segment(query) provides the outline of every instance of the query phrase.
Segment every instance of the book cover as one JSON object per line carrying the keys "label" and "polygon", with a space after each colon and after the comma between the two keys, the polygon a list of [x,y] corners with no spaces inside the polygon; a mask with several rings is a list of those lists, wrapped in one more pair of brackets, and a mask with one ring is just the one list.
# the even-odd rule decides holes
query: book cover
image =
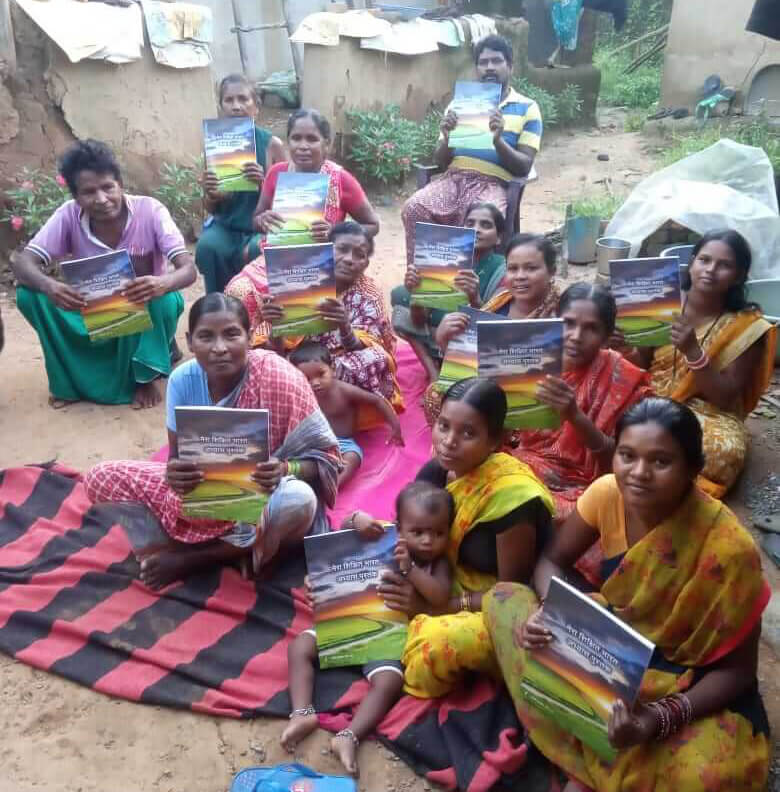
{"label": "book cover", "polygon": [[333,324],[321,318],[317,307],[323,300],[336,297],[333,250],[331,243],[313,245],[266,248],[265,255],[269,289],[276,302],[285,310],[283,320],[273,325],[272,336],[299,335],[315,335],[335,329]]}
{"label": "book cover", "polygon": [[522,694],[529,704],[570,732],[605,760],[613,761],[617,753],[608,740],[607,727],[612,706],[620,698],[630,710],[633,706],[643,677],[654,651],[655,645],[587,596],[558,578],[553,576],[543,610],[543,621],[554,637],[549,646],[526,652],[526,667],[521,684]]}
{"label": "book cover", "polygon": [[417,222],[415,228],[414,263],[422,282],[411,294],[411,303],[430,308],[436,308],[447,311],[455,310],[458,306],[468,301],[465,294],[455,287],[454,280],[460,270],[473,268],[475,238],[477,233],[472,229]]}
{"label": "book cover", "polygon": [[449,147],[454,148],[465,148],[475,150],[490,150],[494,149],[493,134],[489,128],[489,119],[491,112],[497,108],[500,102],[502,86],[497,83],[491,83],[458,81],[455,85],[453,101],[448,108],[457,114],[458,120],[457,127],[449,134]]}
{"label": "book cover", "polygon": [[563,323],[562,319],[510,320],[506,319],[502,321],[479,321],[477,325],[478,349],[478,376],[495,380],[505,392],[508,406],[505,429],[550,429],[560,427],[560,414],[537,400],[536,391],[539,382],[547,375],[560,377],[562,372],[563,348]]}
{"label": "book cover", "polygon": [[662,346],[670,343],[670,331],[676,316],[681,310],[681,293],[679,275],[679,258],[675,257],[621,259],[610,261],[611,290],[617,305],[617,326],[624,334],[629,345],[636,346]]}
{"label": "book cover", "polygon": [[499,321],[507,319],[499,315],[462,305],[458,307],[457,311],[469,317],[469,324],[465,331],[451,340],[448,344],[436,384],[436,388],[442,393],[446,392],[452,384],[461,380],[478,376],[477,345],[477,321]]}
{"label": "book cover", "polygon": [[257,192],[258,186],[244,177],[242,170],[245,164],[256,162],[256,144],[254,122],[251,118],[224,117],[226,118],[208,119],[203,121],[204,148],[206,163],[206,169],[215,172],[219,180],[219,189],[224,192]]}
{"label": "book cover", "polygon": [[63,262],[60,266],[63,277],[68,284],[79,292],[88,304],[81,311],[90,340],[109,339],[143,332],[152,327],[151,317],[146,306],[131,302],[118,292],[136,276],[127,250],[118,250],[97,256]]}
{"label": "book cover", "polygon": [[304,538],[304,547],[314,612],[314,619],[320,666],[324,668],[363,664],[371,661],[400,659],[406,642],[408,620],[405,614],[387,608],[376,591],[386,570],[396,571],[393,554],[397,539],[396,526],[387,526],[383,535],[377,540],[365,541],[353,530],[343,530]]}
{"label": "book cover", "polygon": [[184,407],[175,407],[179,459],[195,463],[203,471],[205,480],[182,498],[184,515],[195,518],[257,523],[268,498],[251,478],[257,464],[269,460],[269,414],[267,410],[217,407]]}
{"label": "book cover", "polygon": [[279,172],[272,206],[272,210],[285,218],[283,227],[268,234],[266,240],[268,245],[279,246],[314,244],[310,229],[314,222],[324,219],[325,206],[329,187],[329,178],[327,174],[290,172]]}

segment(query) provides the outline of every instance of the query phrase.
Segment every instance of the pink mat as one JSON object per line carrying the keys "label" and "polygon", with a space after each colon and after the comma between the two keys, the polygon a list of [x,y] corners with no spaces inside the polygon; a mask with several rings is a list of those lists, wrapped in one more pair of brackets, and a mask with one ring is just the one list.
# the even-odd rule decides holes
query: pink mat
{"label": "pink mat", "polygon": [[[337,529],[344,518],[356,509],[362,509],[381,519],[394,520],[394,501],[399,490],[415,477],[418,470],[431,456],[431,432],[426,423],[421,405],[421,398],[427,386],[426,375],[410,346],[405,342],[399,341],[397,349],[398,379],[407,409],[400,417],[405,447],[387,445],[388,429],[383,427],[360,433],[355,438],[364,451],[364,461],[357,474],[338,495],[336,505],[330,512],[332,527]],[[152,461],[167,461],[168,447],[164,446],[152,457]]]}

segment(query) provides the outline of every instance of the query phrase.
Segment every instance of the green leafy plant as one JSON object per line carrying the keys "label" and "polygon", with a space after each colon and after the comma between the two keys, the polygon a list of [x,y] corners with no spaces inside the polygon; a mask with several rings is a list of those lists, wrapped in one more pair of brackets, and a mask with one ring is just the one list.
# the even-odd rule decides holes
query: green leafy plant
{"label": "green leafy plant", "polygon": [[0,217],[0,222],[7,222],[16,233],[20,242],[28,241],[44,224],[57,208],[72,197],[61,174],[52,175],[41,169],[33,169],[24,167],[15,178],[16,186],[5,191],[6,208]]}
{"label": "green leafy plant", "polygon": [[197,235],[197,228],[202,218],[202,189],[200,183],[200,167],[196,161],[191,165],[183,165],[165,162],[160,169],[160,185],[154,194],[157,199],[166,206],[175,222],[186,238],[193,240]]}
{"label": "green leafy plant", "polygon": [[582,116],[582,100],[579,86],[572,84],[567,84],[559,93],[554,94],[524,78],[516,78],[513,82],[513,87],[520,93],[538,104],[542,116],[543,122],[546,127],[562,126],[574,123]]}
{"label": "green leafy plant", "polygon": [[631,57],[625,53],[611,54],[602,49],[594,54],[594,63],[601,71],[601,84],[599,96],[600,101],[606,105],[633,108],[648,109],[659,101],[661,82],[661,63],[660,54],[654,59],[644,64],[630,74],[625,74],[624,71],[631,61]]}
{"label": "green leafy plant", "polygon": [[632,111],[626,115],[624,123],[624,130],[627,132],[641,132],[644,127],[646,119],[646,111]]}
{"label": "green leafy plant", "polygon": [[440,114],[430,113],[421,124],[403,117],[398,105],[389,105],[379,111],[349,111],[347,115],[352,127],[353,135],[349,157],[363,176],[384,184],[399,183],[411,170],[414,163],[429,158],[435,149],[439,134]]}
{"label": "green leafy plant", "polygon": [[608,194],[594,195],[584,194],[570,202],[571,209],[570,214],[571,217],[597,217],[606,221],[610,220],[615,213],[622,204],[625,199],[621,196]]}

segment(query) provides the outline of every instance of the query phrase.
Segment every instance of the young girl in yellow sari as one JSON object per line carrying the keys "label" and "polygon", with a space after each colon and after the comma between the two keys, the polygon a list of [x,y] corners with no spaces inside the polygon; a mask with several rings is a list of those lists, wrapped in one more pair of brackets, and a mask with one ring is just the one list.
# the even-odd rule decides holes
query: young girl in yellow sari
{"label": "young girl in yellow sari", "polygon": [[[575,510],[549,543],[532,577],[537,595],[527,587],[499,584],[484,601],[487,621],[500,666],[519,715],[536,747],[572,779],[565,791],[621,792],[696,792],[764,790],[768,775],[770,747],[766,715],[759,696],[756,677],[761,614],[771,595],[761,573],[759,553],[751,537],[727,506],[699,490],[694,483],[704,463],[701,426],[690,408],[667,399],[649,398],[628,410],[618,423],[614,473],[596,480],[580,498]],[[657,646],[641,684],[637,703],[630,712],[621,701],[612,706],[607,735],[618,754],[612,763],[601,759],[588,747],[526,702],[520,689],[528,653],[552,640],[540,617],[552,575],[562,577],[593,540],[600,540],[604,553],[602,586],[594,598]]]}
{"label": "young girl in yellow sari", "polygon": [[[466,671],[499,674],[483,619],[482,596],[498,581],[529,581],[537,557],[548,535],[553,507],[552,497],[526,464],[496,450],[501,446],[506,408],[506,395],[494,382],[472,378],[455,383],[445,395],[433,435],[435,458],[423,467],[417,478],[449,489],[457,507],[449,536],[448,556],[455,580],[450,598],[442,615],[424,615],[425,604],[402,575],[387,576],[379,589],[389,607],[416,616],[411,623],[404,657],[406,692],[421,698],[438,698],[453,689]],[[358,513],[355,518],[357,527],[369,515]]]}
{"label": "young girl in yellow sari", "polygon": [[681,276],[685,295],[682,313],[672,329],[672,344],[655,349],[641,350],[640,362],[651,371],[652,387],[656,393],[685,403],[693,410],[702,426],[705,460],[699,486],[715,497],[722,497],[735,482],[744,465],[749,438],[744,422],[769,383],[773,369],[777,329],[764,319],[758,306],[747,302],[744,289],[751,263],[751,250],[745,239],[736,231],[722,230],[706,233],[694,249],[688,271]]}

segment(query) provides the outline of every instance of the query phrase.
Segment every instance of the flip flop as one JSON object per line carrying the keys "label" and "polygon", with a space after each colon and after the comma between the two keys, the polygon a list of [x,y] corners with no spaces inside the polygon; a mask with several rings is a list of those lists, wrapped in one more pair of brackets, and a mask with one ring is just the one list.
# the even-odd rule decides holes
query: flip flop
{"label": "flip flop", "polygon": [[753,518],[753,522],[755,526],[763,531],[780,534],[780,513],[773,513],[775,514],[763,515]]}
{"label": "flip flop", "polygon": [[70,400],[60,399],[50,395],[48,400],[48,404],[52,409],[56,410],[60,410],[70,405],[78,403],[81,400]]}
{"label": "flip flop", "polygon": [[686,108],[679,108],[671,111],[671,117],[677,120],[690,116],[690,111]]}
{"label": "flip flop", "polygon": [[667,108],[661,108],[653,114],[647,116],[647,120],[659,120],[666,117],[670,116],[674,112],[672,108],[665,107]]}

